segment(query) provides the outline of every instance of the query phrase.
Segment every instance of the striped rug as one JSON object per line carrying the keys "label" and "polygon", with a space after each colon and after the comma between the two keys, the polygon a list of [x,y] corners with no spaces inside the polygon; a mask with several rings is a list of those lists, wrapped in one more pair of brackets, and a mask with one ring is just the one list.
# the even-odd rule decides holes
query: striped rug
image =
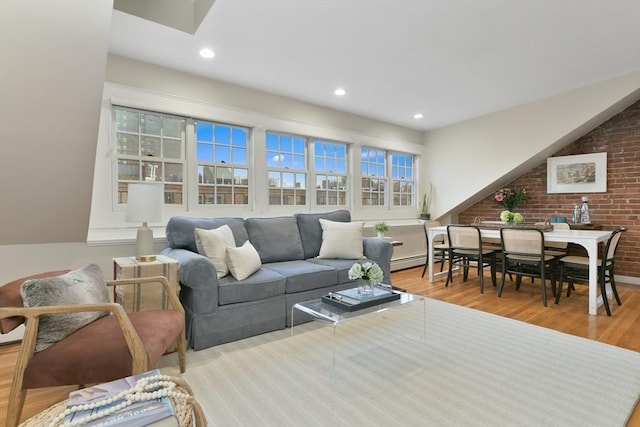
{"label": "striped rug", "polygon": [[178,375],[176,354],[165,356],[161,362],[162,372],[186,378],[203,407],[210,426],[587,426],[624,426],[640,395],[640,353],[627,350],[440,301],[428,299],[402,307],[360,317],[338,325],[336,329],[316,321],[298,326],[292,330],[282,330],[187,354],[187,372]]}

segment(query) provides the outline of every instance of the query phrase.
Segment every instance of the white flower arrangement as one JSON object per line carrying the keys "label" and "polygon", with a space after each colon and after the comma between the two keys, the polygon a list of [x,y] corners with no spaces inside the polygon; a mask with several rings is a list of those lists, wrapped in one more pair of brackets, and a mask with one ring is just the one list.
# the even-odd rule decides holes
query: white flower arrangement
{"label": "white flower arrangement", "polygon": [[379,265],[375,263],[369,262],[361,263],[357,262],[353,264],[348,273],[349,280],[356,280],[361,279],[370,281],[374,285],[381,284],[384,276],[383,272]]}

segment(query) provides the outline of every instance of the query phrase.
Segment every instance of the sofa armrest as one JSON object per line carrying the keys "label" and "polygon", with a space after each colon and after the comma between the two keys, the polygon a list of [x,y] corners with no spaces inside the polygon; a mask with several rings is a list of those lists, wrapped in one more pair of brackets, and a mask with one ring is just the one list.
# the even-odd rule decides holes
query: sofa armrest
{"label": "sofa armrest", "polygon": [[383,283],[391,285],[390,268],[393,251],[393,245],[387,240],[376,238],[364,238],[363,240],[364,256],[368,259],[377,263],[382,268],[384,275]]}
{"label": "sofa armrest", "polygon": [[[218,282],[216,269],[210,259],[197,253],[184,249],[178,249],[166,248],[161,253],[179,261],[179,280],[181,288],[181,296],[183,291],[193,296],[193,302],[197,301],[197,305],[203,307],[218,307]],[[187,303],[193,311],[198,309]],[[182,301],[184,305],[186,301]]]}

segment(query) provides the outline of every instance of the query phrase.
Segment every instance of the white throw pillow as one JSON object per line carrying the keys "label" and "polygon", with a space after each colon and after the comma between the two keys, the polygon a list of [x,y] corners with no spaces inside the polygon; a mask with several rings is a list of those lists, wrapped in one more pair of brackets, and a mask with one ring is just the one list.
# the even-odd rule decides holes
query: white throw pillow
{"label": "white throw pillow", "polygon": [[235,240],[232,231],[228,225],[224,225],[214,229],[209,230],[205,229],[195,228],[195,235],[196,245],[199,253],[209,258],[212,262],[216,270],[218,279],[226,276],[229,272],[226,260],[226,248],[230,246],[235,247]]}
{"label": "white throw pillow", "polygon": [[240,247],[226,247],[226,258],[229,269],[231,273],[236,280],[243,280],[257,271],[261,268],[261,259],[255,247],[248,240]]}
{"label": "white throw pillow", "polygon": [[319,219],[321,225],[323,230],[322,237],[322,244],[319,253],[318,258],[330,258],[353,259],[363,258],[363,230],[364,222],[355,221],[353,222],[336,222],[323,219]]}

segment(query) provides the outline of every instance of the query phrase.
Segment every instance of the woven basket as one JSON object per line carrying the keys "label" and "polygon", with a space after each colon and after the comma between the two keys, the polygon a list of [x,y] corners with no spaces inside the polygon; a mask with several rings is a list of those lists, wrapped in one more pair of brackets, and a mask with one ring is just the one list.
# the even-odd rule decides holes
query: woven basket
{"label": "woven basket", "polygon": [[[206,427],[207,423],[202,408],[195,398],[189,385],[182,379],[175,377],[170,378],[176,385],[175,391],[189,395],[191,398],[187,401],[180,399],[171,398],[175,414],[179,427]],[[54,418],[66,410],[68,401],[64,400],[54,405],[20,424],[20,427],[37,427],[48,426]],[[56,425],[62,425],[61,421]]]}

